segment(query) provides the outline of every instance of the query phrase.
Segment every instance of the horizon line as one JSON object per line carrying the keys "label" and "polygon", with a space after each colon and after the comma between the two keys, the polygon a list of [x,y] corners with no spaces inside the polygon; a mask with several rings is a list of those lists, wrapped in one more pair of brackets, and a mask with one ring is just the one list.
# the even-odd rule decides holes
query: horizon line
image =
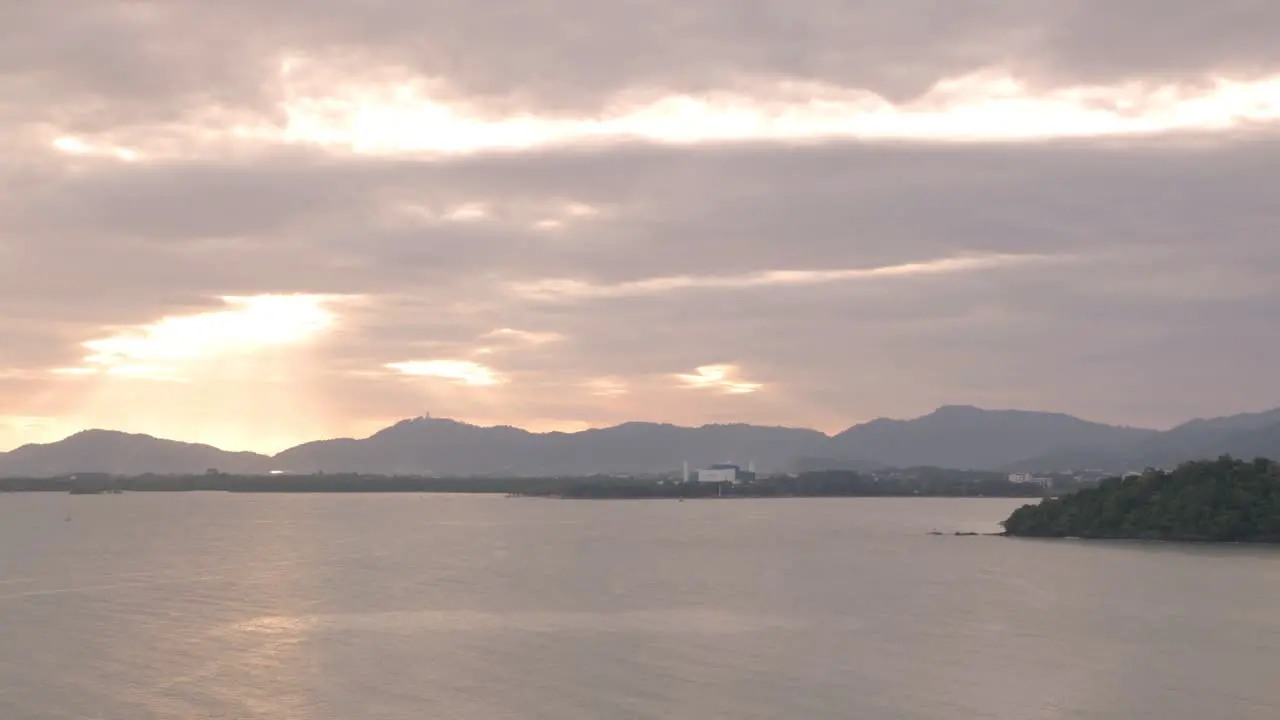
{"label": "horizon line", "polygon": [[208,447],[222,452],[255,455],[265,458],[272,458],[294,449],[314,443],[344,440],[367,440],[384,431],[403,424],[430,420],[453,423],[479,429],[510,429],[541,437],[560,435],[570,436],[618,428],[628,425],[646,425],[691,430],[719,427],[746,427],[814,432],[829,438],[833,438],[854,428],[881,421],[908,422],[925,418],[947,409],[966,409],[989,413],[1020,413],[1063,416],[1090,423],[1124,429],[1165,432],[1189,423],[1242,415],[1259,414],[1280,409],[1279,407],[1206,417],[1193,417],[1165,428],[1156,428],[1091,420],[1060,411],[1030,410],[1015,408],[988,408],[964,404],[943,404],[926,413],[908,418],[894,418],[882,416],[851,424],[839,431],[831,433],[800,425],[768,424],[745,422],[714,422],[697,425],[683,425],[678,423],[642,420],[630,420],[569,431],[559,430],[535,431],[510,424],[481,424],[445,417],[434,417],[429,414],[405,418],[395,421],[364,437],[338,436],[307,440],[271,453],[254,450],[229,449],[209,443],[162,436],[146,432],[135,432],[105,428],[85,428],[74,432],[58,440],[26,443],[0,451],[1,456],[29,447],[45,447],[58,444],[87,433],[107,433]]}

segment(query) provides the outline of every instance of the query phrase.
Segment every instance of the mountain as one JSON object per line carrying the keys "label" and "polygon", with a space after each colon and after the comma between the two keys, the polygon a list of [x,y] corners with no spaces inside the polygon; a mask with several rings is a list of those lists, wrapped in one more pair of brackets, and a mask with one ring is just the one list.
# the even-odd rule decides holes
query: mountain
{"label": "mountain", "polygon": [[47,476],[91,472],[122,474],[198,474],[210,469],[231,473],[264,473],[269,471],[460,475],[560,475],[677,473],[685,461],[694,469],[718,462],[753,463],[761,472],[932,466],[946,468],[1044,472],[1088,468],[1117,472],[1151,466],[1168,468],[1182,461],[1231,454],[1237,457],[1280,456],[1280,410],[1192,421],[1163,432],[1093,423],[1063,414],[946,405],[925,416],[907,420],[880,419],[856,425],[832,437],[810,429],[732,424],[693,427],[637,422],[573,433],[535,433],[512,427],[482,427],[451,420],[426,417],[404,420],[363,439],[344,438],[306,443],[272,456],[227,452],[214,447],[104,430],[87,430],[55,443],[25,446],[0,455],[0,476]]}
{"label": "mountain", "polygon": [[1200,453],[1199,457],[1210,457],[1228,455],[1243,459],[1252,459],[1260,457],[1273,458],[1280,457],[1280,422],[1267,426],[1238,432],[1227,438],[1215,447],[1216,453],[1205,452],[1211,448],[1206,447]]}
{"label": "mountain", "polygon": [[1104,446],[1083,444],[1072,447],[1062,447],[1050,453],[1029,457],[1008,467],[1043,471],[1092,468],[1113,472],[1121,472],[1149,467],[1172,468],[1180,463],[1197,459],[1214,458],[1225,454],[1248,459],[1259,456],[1280,457],[1280,409],[1257,413],[1249,413],[1209,419],[1197,419],[1132,443]]}
{"label": "mountain", "polygon": [[850,428],[832,438],[833,455],[839,457],[867,457],[893,467],[929,466],[962,469],[999,469],[1024,458],[1048,453],[1062,447],[1078,446],[1106,448],[1140,441],[1158,434],[1155,430],[1111,426],[1087,421],[1064,414],[1008,410],[986,410],[969,406],[944,406],[928,415],[910,420],[879,419]]}
{"label": "mountain", "polygon": [[223,451],[212,446],[160,439],[148,435],[99,430],[86,430],[54,443],[25,445],[7,453],[0,453],[0,476],[27,476],[38,477],[67,475],[84,472],[105,472],[114,474],[133,475],[150,472],[160,474],[196,474],[214,468],[227,472],[265,472],[270,466],[270,458],[256,453]]}
{"label": "mountain", "polygon": [[282,452],[274,458],[277,466],[294,472],[326,472],[355,471],[384,474],[428,472],[443,475],[582,475],[596,473],[644,474],[678,471],[684,461],[694,468],[717,462],[753,463],[762,471],[788,470],[797,458],[822,451],[830,439],[814,430],[744,425],[711,425],[695,428],[637,422],[573,433],[533,433],[513,427],[479,427],[451,420],[424,417],[403,421],[362,440],[342,439],[308,443]]}

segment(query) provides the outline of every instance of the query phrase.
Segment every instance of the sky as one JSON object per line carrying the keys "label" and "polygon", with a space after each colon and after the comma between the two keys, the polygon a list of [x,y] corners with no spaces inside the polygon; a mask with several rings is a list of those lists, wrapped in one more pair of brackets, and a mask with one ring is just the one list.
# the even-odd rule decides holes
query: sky
{"label": "sky", "polygon": [[5,4],[0,42],[0,450],[101,427],[270,453],[312,438],[366,435],[401,418],[425,415],[538,430],[574,430],[635,420],[680,423],[745,422],[836,430],[877,417],[913,417],[945,404],[1060,411],[1110,423],[1152,426],[1279,405],[1280,281],[1280,4],[1271,0],[727,0],[620,2],[589,0],[50,0]]}

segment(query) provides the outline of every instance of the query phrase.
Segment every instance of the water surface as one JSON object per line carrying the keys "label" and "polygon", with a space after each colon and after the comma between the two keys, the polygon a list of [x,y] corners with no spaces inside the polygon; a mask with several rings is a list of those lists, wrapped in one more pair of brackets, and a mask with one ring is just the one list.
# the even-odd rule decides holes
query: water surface
{"label": "water surface", "polygon": [[430,495],[311,495],[139,494],[119,496],[0,495],[0,719],[407,719],[835,719],[1080,718],[1188,720],[1280,717],[1280,550],[1266,548],[936,537],[928,531],[989,531],[1020,500],[856,499],[597,502]]}

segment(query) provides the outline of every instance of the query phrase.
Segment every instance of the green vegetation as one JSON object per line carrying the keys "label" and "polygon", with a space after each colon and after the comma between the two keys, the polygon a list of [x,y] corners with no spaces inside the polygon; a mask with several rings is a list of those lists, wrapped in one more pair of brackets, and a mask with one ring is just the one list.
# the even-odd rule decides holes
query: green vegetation
{"label": "green vegetation", "polygon": [[1172,472],[1149,470],[1140,475],[1104,480],[1099,487],[1019,508],[1003,523],[1008,535],[1015,536],[1234,542],[1280,542],[1280,465],[1264,458],[1248,462],[1224,456],[1217,460],[1185,463]]}

